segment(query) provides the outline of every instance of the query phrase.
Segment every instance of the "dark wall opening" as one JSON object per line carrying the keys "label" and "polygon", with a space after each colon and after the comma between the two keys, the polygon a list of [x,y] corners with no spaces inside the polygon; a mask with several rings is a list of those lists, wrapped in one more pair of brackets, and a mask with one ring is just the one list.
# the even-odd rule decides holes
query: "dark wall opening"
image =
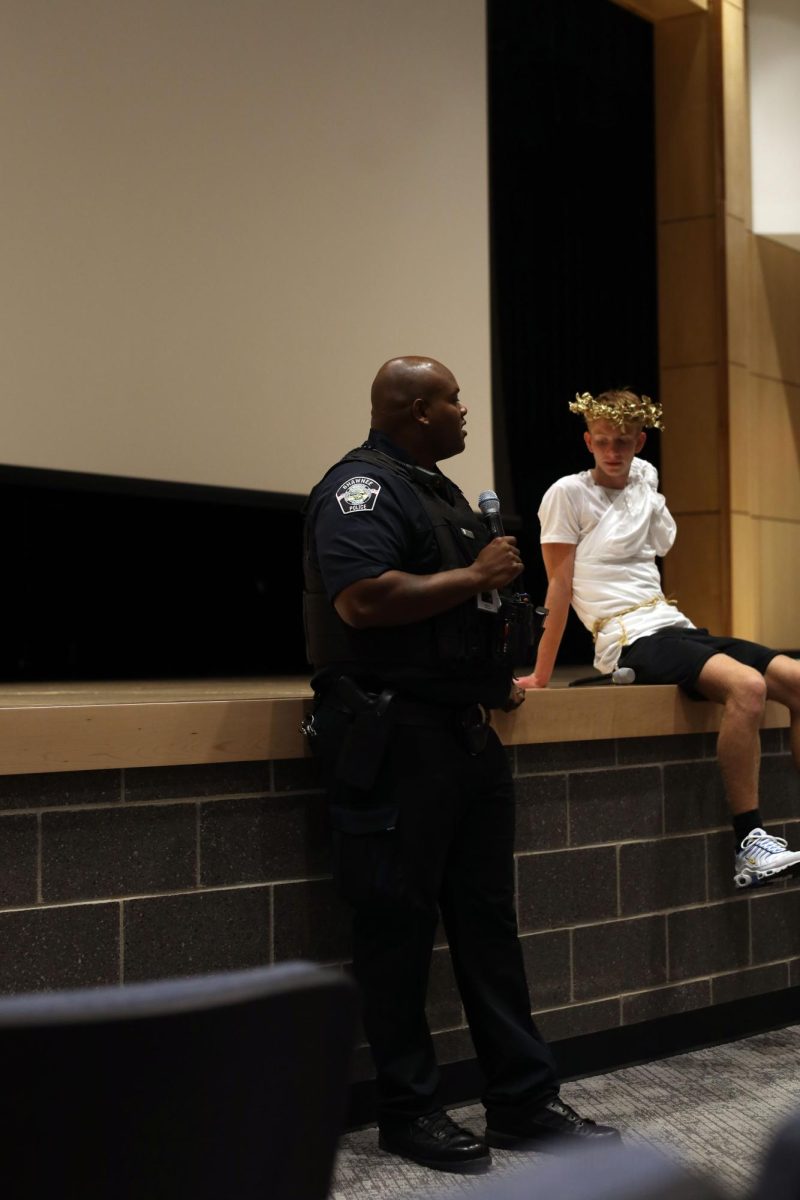
{"label": "dark wall opening", "polygon": [[[624,385],[657,397],[658,377],[653,56],[652,26],[607,0],[488,0],[488,41],[493,334],[493,382],[498,489],[519,515],[528,586],[538,601],[547,589],[538,542],[537,508],[544,492],[559,476],[588,468],[590,461],[582,442],[583,422],[566,407],[576,393]],[[559,662],[589,662],[592,656],[591,638],[571,613]],[[651,432],[642,455],[659,465],[658,435]]]}
{"label": "dark wall opening", "polygon": [[0,487],[6,520],[5,557],[8,573],[4,589],[5,635],[0,646],[0,679],[18,681],[244,676],[296,673],[306,671],[302,623],[301,498],[286,496],[6,469]]}

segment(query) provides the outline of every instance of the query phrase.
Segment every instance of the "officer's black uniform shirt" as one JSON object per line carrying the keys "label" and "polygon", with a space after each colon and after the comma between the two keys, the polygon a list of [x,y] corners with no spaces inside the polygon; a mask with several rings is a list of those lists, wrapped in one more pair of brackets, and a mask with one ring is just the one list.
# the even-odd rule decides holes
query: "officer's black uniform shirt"
{"label": "officer's black uniform shirt", "polygon": [[[377,464],[350,462],[339,463],[315,489],[307,516],[313,534],[311,552],[318,566],[328,598],[332,603],[340,592],[352,584],[366,578],[376,578],[390,569],[423,576],[439,570],[440,554],[431,522],[414,490],[399,476]],[[416,670],[405,680],[395,679],[407,693],[425,696],[443,703],[482,701],[494,705],[503,703],[510,689],[511,673],[505,666],[483,664],[467,681],[463,675],[457,680],[440,664],[433,663],[424,684]],[[414,460],[379,431],[371,430],[366,445],[412,465]],[[460,494],[452,483],[436,469],[443,496],[454,503]]]}
{"label": "officer's black uniform shirt", "polygon": [[[314,530],[315,554],[328,597],[332,602],[345,587],[366,578],[376,578],[389,569],[416,574],[429,574],[437,569],[439,554],[431,524],[416,494],[402,478],[375,464],[341,463],[328,474],[309,512],[309,519]],[[372,430],[367,445],[405,463],[414,463],[412,459],[380,432]],[[452,487],[438,471],[444,487]],[[367,496],[360,504],[363,489]]]}

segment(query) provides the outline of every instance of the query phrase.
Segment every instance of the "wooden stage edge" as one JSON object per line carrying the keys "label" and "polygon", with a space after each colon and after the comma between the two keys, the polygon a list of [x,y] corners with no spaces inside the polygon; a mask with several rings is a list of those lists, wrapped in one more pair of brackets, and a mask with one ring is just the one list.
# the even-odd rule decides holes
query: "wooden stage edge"
{"label": "wooden stage edge", "polygon": [[[0,775],[301,758],[308,753],[298,726],[312,696],[306,677],[274,677],[262,679],[153,682],[14,684],[0,685]],[[525,703],[515,714],[493,713],[493,723],[504,744],[513,745],[673,735],[716,731],[721,710],[717,704],[687,699],[675,686],[635,686],[568,689],[566,670],[548,690],[529,692]],[[774,728],[788,726],[787,709],[769,702],[762,725]]]}

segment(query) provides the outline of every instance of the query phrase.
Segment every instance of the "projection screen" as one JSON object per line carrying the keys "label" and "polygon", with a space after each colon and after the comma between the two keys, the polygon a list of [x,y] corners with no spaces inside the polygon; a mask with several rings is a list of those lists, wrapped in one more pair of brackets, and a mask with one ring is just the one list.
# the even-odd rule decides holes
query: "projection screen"
{"label": "projection screen", "polygon": [[484,0],[12,0],[0,6],[0,153],[3,162],[0,294],[2,298],[2,464],[297,493],[304,493],[334,457],[362,440],[368,427],[369,384],[380,362],[399,353],[438,356],[455,371],[470,409],[468,451],[447,466],[471,498],[491,484],[485,29]]}

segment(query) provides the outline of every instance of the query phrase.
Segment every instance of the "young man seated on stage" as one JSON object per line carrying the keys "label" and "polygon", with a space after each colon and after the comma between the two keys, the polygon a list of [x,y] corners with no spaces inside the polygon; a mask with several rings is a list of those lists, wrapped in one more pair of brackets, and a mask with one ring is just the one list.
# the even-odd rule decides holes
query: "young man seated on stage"
{"label": "young man seated on stage", "polygon": [[734,884],[740,887],[769,882],[800,863],[800,852],[789,851],[785,840],[765,832],[759,810],[760,723],[768,697],[789,708],[791,750],[795,766],[800,770],[800,662],[766,647],[741,639],[711,636],[706,629],[699,629],[664,596],[655,557],[665,555],[675,541],[676,525],[659,490],[656,468],[636,456],[645,444],[647,427],[661,428],[661,408],[647,397],[624,390],[606,392],[595,398],[584,392],[569,407],[586,419],[584,440],[595,467],[557,480],[544,495],[539,511],[542,551],[548,578],[547,604],[549,615],[532,675],[518,682],[528,689],[548,686],[571,604],[595,640],[595,667],[608,674],[618,666],[631,667],[639,684],[675,683],[691,696],[702,697],[723,704],[717,752],[736,839]]}

